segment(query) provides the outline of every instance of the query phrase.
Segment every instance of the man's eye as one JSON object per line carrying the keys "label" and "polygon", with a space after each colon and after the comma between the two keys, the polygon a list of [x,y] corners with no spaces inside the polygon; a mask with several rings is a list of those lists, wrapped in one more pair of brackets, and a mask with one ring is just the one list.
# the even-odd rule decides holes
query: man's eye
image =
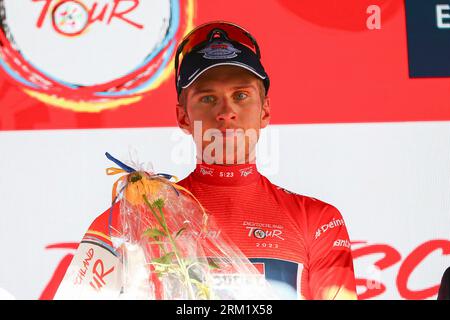
{"label": "man's eye", "polygon": [[212,96],[204,96],[201,98],[201,102],[206,103],[211,103],[215,101],[214,97]]}
{"label": "man's eye", "polygon": [[242,100],[246,98],[247,97],[249,96],[247,94],[243,92],[238,92],[240,93],[237,93],[235,97],[236,97],[237,100]]}

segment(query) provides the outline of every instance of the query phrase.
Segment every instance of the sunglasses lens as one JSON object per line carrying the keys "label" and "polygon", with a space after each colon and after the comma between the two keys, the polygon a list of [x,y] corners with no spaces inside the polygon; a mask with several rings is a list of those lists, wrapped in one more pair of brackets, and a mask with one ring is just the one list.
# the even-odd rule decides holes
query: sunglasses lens
{"label": "sunglasses lens", "polygon": [[[244,45],[259,55],[259,54],[255,39],[247,31],[236,25],[229,23],[219,22],[217,23],[211,23],[204,25],[202,25],[193,30],[186,36],[182,42],[182,50],[178,54],[178,65],[181,65],[184,56],[186,56],[194,48],[203,43],[211,40],[217,35],[226,36],[228,40],[237,42]],[[212,32],[216,29],[217,33]]]}

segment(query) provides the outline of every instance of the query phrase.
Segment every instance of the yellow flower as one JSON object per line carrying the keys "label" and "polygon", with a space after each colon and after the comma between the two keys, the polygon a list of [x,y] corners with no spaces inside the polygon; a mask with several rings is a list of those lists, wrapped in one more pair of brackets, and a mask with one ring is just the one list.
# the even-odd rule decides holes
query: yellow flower
{"label": "yellow flower", "polygon": [[132,172],[128,177],[128,183],[125,189],[125,199],[133,205],[140,205],[144,203],[143,195],[146,195],[148,199],[152,199],[162,187],[162,183],[156,179],[152,179],[147,175],[141,172]]}

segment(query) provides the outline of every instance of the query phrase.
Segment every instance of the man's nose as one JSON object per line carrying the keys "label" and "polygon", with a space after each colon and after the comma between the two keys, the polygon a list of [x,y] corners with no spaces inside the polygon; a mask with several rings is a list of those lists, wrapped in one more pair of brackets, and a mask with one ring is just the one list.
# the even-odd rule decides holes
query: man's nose
{"label": "man's nose", "polygon": [[221,107],[219,112],[217,115],[216,120],[219,121],[224,121],[235,120],[237,117],[237,115],[233,108],[232,104],[227,98],[223,98],[221,102]]}

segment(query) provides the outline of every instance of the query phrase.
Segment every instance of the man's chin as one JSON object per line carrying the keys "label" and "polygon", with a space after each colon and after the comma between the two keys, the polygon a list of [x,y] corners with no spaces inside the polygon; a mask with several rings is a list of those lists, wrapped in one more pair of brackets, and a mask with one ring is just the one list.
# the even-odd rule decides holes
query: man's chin
{"label": "man's chin", "polygon": [[[203,142],[201,151],[197,148],[197,158],[201,157],[203,162],[221,164],[231,165],[251,163],[255,161],[255,149],[257,140],[254,141],[246,138],[240,139],[230,134],[226,139],[213,139],[213,141],[207,143]],[[201,155],[198,153],[201,152]]]}

